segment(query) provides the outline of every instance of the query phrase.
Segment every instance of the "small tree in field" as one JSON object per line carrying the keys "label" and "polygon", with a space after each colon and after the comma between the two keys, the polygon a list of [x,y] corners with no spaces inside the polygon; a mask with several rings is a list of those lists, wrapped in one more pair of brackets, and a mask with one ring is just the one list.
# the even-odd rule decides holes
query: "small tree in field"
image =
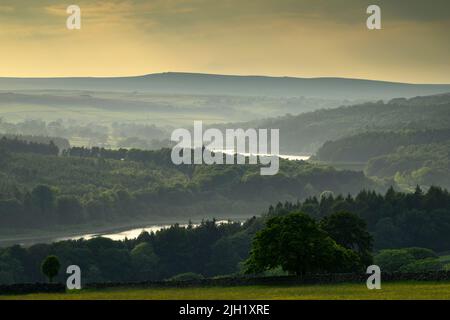
{"label": "small tree in field", "polygon": [[52,282],[53,278],[57,276],[60,268],[60,263],[57,257],[55,256],[48,256],[43,262],[41,266],[41,270],[44,275],[48,278],[50,283]]}

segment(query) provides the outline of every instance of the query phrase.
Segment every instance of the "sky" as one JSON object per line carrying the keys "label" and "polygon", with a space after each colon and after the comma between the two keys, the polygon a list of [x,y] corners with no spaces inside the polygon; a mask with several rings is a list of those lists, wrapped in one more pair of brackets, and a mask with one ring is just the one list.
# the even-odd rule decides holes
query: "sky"
{"label": "sky", "polygon": [[[0,0],[0,77],[129,76],[163,72],[190,72],[224,74],[311,77],[346,77],[417,83],[450,83],[450,1],[442,0],[242,0],[70,0],[70,2],[49,0]],[[366,26],[367,8],[371,3],[381,7],[382,30],[368,30]],[[66,8],[74,3],[81,8],[81,30],[67,30],[66,25]]]}

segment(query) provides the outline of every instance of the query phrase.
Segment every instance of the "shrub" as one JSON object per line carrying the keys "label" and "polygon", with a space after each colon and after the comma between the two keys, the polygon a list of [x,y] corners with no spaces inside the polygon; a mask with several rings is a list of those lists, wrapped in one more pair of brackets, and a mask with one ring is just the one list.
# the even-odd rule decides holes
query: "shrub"
{"label": "shrub", "polygon": [[396,272],[400,270],[400,268],[411,263],[415,262],[414,256],[402,249],[389,249],[387,250],[381,250],[379,254],[376,255],[374,260],[376,265],[380,267],[382,272]]}
{"label": "shrub", "polygon": [[440,262],[438,259],[434,258],[428,258],[424,259],[418,260],[407,265],[402,266],[399,270],[401,272],[416,273],[427,272],[438,271],[443,270],[444,266],[444,263]]}
{"label": "shrub", "polygon": [[416,247],[412,247],[410,248],[406,248],[402,250],[404,250],[408,253],[410,254],[416,259],[421,260],[419,259],[433,258],[437,258],[438,256],[433,250],[425,248]]}

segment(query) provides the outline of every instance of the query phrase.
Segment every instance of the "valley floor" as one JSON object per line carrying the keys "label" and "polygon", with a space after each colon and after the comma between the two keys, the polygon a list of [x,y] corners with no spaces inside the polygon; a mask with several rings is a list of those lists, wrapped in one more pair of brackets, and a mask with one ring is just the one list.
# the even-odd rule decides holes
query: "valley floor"
{"label": "valley floor", "polygon": [[190,300],[194,299],[205,300],[307,300],[401,300],[426,300],[431,299],[450,300],[450,282],[412,282],[387,282],[382,284],[382,290],[368,290],[364,283],[294,286],[255,286],[221,287],[172,288],[146,288],[141,289],[119,288],[99,290],[82,290],[78,292],[59,294],[35,294],[11,296],[0,296],[0,299],[60,300],[66,299],[71,300],[112,300],[116,299],[145,300]]}

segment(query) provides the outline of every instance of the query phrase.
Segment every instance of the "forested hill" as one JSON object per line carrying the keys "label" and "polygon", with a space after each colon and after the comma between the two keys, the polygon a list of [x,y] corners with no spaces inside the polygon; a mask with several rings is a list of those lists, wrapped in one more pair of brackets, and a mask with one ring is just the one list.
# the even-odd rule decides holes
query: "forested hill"
{"label": "forested hill", "polygon": [[335,78],[307,78],[221,75],[169,72],[167,73],[151,74],[143,76],[108,78],[0,78],[0,90],[34,90],[38,89],[75,90],[122,91],[132,92],[137,91],[151,93],[223,95],[295,97],[299,96],[339,99],[390,99],[396,97],[411,97],[421,95],[427,95],[450,92],[450,84],[411,84],[357,79]]}
{"label": "forested hill", "polygon": [[450,189],[450,129],[438,130],[403,131],[369,132],[327,142],[317,152],[316,159],[331,165],[356,164],[364,166],[366,175],[383,179],[394,180],[398,186],[411,190],[417,185],[427,188],[433,185],[438,185]]}
{"label": "forested hill", "polygon": [[394,152],[378,157],[371,158],[366,166],[365,171],[367,175],[388,180],[394,179],[395,182],[406,189],[411,189],[416,185],[427,187],[434,185],[438,185],[446,188],[450,188],[450,140],[441,143],[421,144],[408,145],[397,148]]}
{"label": "forested hill", "polygon": [[444,129],[440,130],[423,130],[413,131],[409,130],[399,131],[388,131],[382,132],[378,131],[366,132],[346,137],[333,141],[327,141],[318,151],[316,155],[317,160],[328,162],[366,162],[372,158],[388,154],[394,151],[401,146],[418,145],[447,142],[445,141],[450,141],[450,129]]}
{"label": "forested hill", "polygon": [[385,131],[439,129],[446,129],[450,127],[450,94],[408,99],[395,99],[385,103],[381,101],[374,103],[367,103],[331,109],[320,110],[295,116],[289,115],[277,118],[272,118],[257,122],[242,123],[232,125],[238,127],[278,128],[280,132],[280,145],[281,153],[314,153],[327,141],[333,140],[359,133],[370,131]]}
{"label": "forested hill", "polygon": [[[402,99],[396,99],[392,104],[401,109],[406,107],[404,119],[411,119],[411,113],[416,113],[419,107],[423,112],[423,119],[415,121],[406,126],[399,125],[393,128],[388,128],[384,132],[382,127],[373,128],[367,132],[351,135],[332,141],[328,141],[318,150],[315,159],[332,164],[353,163],[360,163],[365,166],[365,174],[382,179],[394,180],[398,186],[411,190],[417,185],[427,188],[433,185],[438,185],[450,189],[450,125],[449,120],[450,110],[448,101],[450,100],[449,95],[441,95],[430,97],[418,97],[410,100]],[[430,110],[436,110],[435,114],[431,116]],[[391,115],[395,116],[396,111],[394,108]]]}
{"label": "forested hill", "polygon": [[174,166],[170,159],[170,148],[157,151],[91,149],[73,148],[56,157],[54,150],[44,146],[36,151],[27,144],[4,143],[0,150],[0,232],[14,228],[30,228],[89,223],[106,223],[144,219],[156,221],[199,219],[206,217],[226,218],[239,216],[246,217],[258,214],[272,202],[301,199],[327,191],[338,193],[356,193],[365,188],[372,189],[378,186],[365,176],[362,172],[338,171],[330,167],[314,165],[301,161],[280,161],[280,173],[274,176],[261,176],[258,165],[192,165]]}

